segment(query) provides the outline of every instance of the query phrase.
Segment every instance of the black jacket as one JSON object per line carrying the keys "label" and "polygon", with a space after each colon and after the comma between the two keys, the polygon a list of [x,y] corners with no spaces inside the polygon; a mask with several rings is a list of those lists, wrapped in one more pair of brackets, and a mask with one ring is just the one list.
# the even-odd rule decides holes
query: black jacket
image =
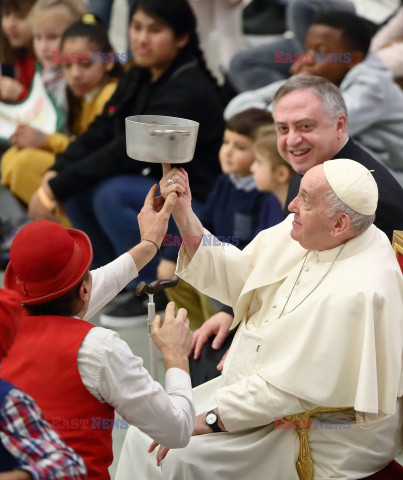
{"label": "black jacket", "polygon": [[[350,138],[346,144],[333,158],[348,158],[357,161],[370,170],[374,170],[373,175],[377,183],[379,194],[378,205],[376,213],[375,225],[387,235],[390,240],[392,240],[393,230],[403,230],[403,190],[397,181],[387,169]],[[284,218],[289,214],[288,207],[291,202],[298,194],[300,184],[303,175],[297,173],[293,177],[290,183],[286,202],[284,210]]]}
{"label": "black jacket", "polygon": [[53,169],[58,172],[58,176],[50,181],[50,185],[57,199],[63,201],[85,191],[96,184],[117,175],[128,174],[139,175],[146,167],[150,167],[150,175],[159,180],[162,173],[161,166],[137,161],[129,158],[126,153],[125,128],[125,117],[130,115],[149,114],[174,116],[191,119],[200,123],[198,138],[194,159],[185,166],[188,173],[192,192],[195,198],[204,201],[220,172],[218,153],[222,140],[224,126],[223,117],[223,105],[218,90],[206,73],[199,66],[196,60],[183,51],[167,71],[157,82],[151,83],[149,71],[135,66],[121,79],[114,94],[106,105],[102,114],[96,118],[86,131],[70,144],[65,152],[57,156]]}

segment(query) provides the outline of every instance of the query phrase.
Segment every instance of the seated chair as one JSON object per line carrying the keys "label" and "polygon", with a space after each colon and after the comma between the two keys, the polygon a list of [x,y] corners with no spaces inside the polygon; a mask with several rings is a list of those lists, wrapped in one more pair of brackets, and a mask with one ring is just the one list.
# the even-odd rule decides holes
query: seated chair
{"label": "seated chair", "polygon": [[[299,456],[296,464],[299,480],[313,480],[314,476],[314,467],[311,455],[309,443],[309,430],[311,417],[330,413],[340,412],[346,409],[341,408],[327,408],[319,407],[312,410],[299,414],[288,416],[284,418],[284,422],[294,424],[299,438]],[[381,470],[372,475],[361,480],[403,480],[403,466],[394,460]],[[392,245],[397,257],[401,269],[403,274],[403,231],[394,231]]]}

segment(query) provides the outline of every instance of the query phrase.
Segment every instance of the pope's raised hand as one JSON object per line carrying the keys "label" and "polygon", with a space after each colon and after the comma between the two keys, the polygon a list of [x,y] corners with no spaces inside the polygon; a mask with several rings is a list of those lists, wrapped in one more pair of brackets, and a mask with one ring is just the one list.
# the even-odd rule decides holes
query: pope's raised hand
{"label": "pope's raised hand", "polygon": [[177,193],[177,201],[172,213],[174,217],[178,215],[183,216],[191,211],[191,199],[192,199],[187,172],[182,168],[171,168],[170,164],[162,164],[163,175],[160,181],[160,187],[161,195],[165,198],[172,193]]}

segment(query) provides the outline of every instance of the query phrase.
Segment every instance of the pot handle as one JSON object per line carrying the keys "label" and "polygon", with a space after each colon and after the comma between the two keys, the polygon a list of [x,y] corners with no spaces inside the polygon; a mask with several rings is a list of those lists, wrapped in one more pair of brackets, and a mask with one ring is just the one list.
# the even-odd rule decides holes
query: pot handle
{"label": "pot handle", "polygon": [[148,134],[152,136],[158,136],[166,134],[180,134],[186,136],[190,136],[191,134],[191,132],[187,130],[176,130],[172,129],[168,130],[152,129],[153,130],[148,130]]}

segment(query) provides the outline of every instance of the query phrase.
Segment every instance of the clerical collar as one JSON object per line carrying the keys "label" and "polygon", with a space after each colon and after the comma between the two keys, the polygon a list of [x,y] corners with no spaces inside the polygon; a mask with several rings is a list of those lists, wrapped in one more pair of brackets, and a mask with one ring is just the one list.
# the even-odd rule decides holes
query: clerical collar
{"label": "clerical collar", "polygon": [[234,174],[230,172],[229,177],[231,181],[235,186],[238,190],[243,190],[247,192],[254,190],[256,188],[256,184],[253,175],[249,175],[245,177],[240,178],[236,178]]}
{"label": "clerical collar", "polygon": [[339,150],[334,156],[333,158],[337,158],[336,155],[338,155],[339,152],[345,147],[348,142],[350,138],[349,135],[346,140],[342,146]]}
{"label": "clerical collar", "polygon": [[[346,242],[345,246],[338,259],[338,260],[342,260],[350,257],[356,254],[368,246],[373,240],[376,231],[376,227],[372,224],[368,229],[357,236],[353,238]],[[334,259],[340,247],[341,246],[336,247],[328,250],[315,251],[311,251],[310,256],[316,259],[320,262],[332,262]]]}

